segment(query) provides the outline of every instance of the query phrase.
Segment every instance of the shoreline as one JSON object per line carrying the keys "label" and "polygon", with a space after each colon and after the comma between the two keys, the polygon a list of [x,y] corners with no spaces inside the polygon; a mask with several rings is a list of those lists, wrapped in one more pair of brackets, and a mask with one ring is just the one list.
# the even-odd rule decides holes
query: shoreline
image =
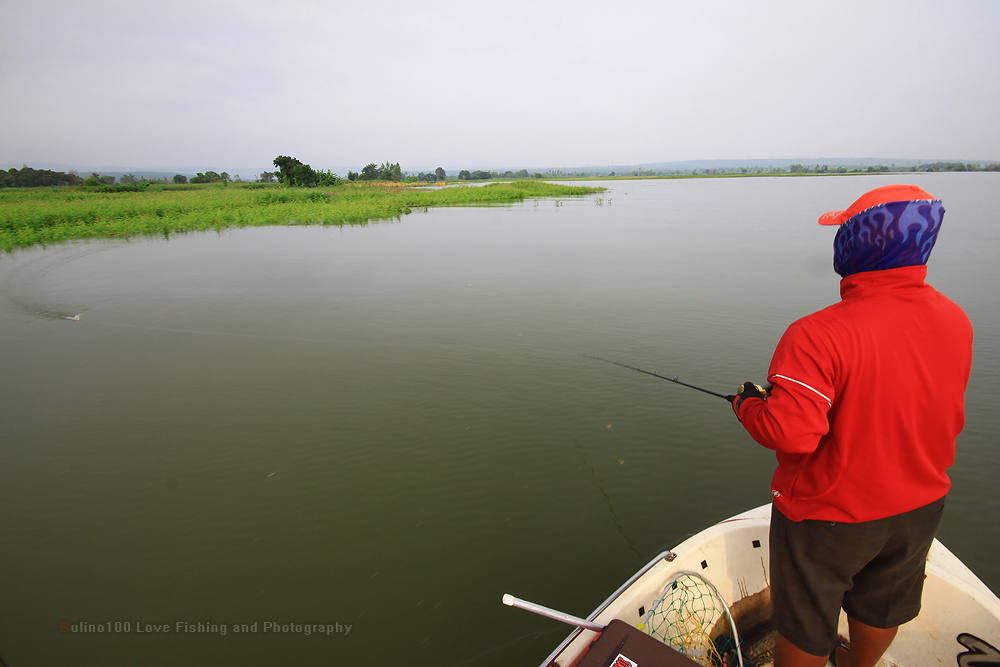
{"label": "shoreline", "polygon": [[392,183],[348,184],[325,188],[293,188],[263,184],[157,185],[125,190],[113,187],[62,186],[31,188],[7,188],[0,190],[0,253],[75,239],[161,235],[249,226],[279,226],[301,224],[364,225],[374,221],[398,219],[418,208],[511,204],[531,198],[568,197],[600,193],[605,188],[563,185],[544,181],[525,180],[464,187],[424,188]]}

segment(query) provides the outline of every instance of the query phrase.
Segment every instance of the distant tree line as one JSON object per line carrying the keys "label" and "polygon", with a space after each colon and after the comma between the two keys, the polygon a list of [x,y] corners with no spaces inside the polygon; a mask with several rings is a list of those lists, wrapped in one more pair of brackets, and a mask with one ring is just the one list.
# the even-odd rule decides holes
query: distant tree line
{"label": "distant tree line", "polygon": [[[80,176],[74,172],[66,173],[49,170],[37,169],[25,166],[20,170],[12,168],[6,171],[0,170],[0,187],[29,187],[70,186],[107,187],[116,186],[116,180],[114,176],[105,174],[92,173],[86,178]],[[117,182],[118,186],[138,187],[155,183],[170,183],[168,179],[151,179],[144,177],[140,178],[131,173],[121,175]],[[187,183],[187,177],[182,175],[176,175],[172,178],[174,183]],[[208,172],[209,176],[213,175],[221,179],[215,172]],[[213,181],[196,181],[196,176],[191,182],[215,182]],[[228,177],[224,172],[223,176]]]}
{"label": "distant tree line", "polygon": [[[458,180],[470,181],[500,178],[522,179],[526,178],[551,179],[627,176],[646,177],[689,175],[700,176],[766,174],[810,174],[969,171],[1000,171],[1000,163],[979,164],[941,161],[907,168],[881,165],[862,167],[793,164],[786,169],[779,167],[739,167],[696,170],[682,172],[670,171],[634,170],[618,174],[602,170],[576,171],[550,170],[544,173],[536,172],[531,174],[525,169],[504,172],[462,169],[458,174]],[[74,172],[66,173],[24,166],[20,169],[0,170],[0,188],[11,187],[83,186],[98,187],[111,187],[116,186],[115,176],[93,173],[85,179]],[[329,171],[319,171],[293,157],[279,155],[274,161],[277,172],[262,172],[257,179],[258,183],[280,183],[292,187],[336,186],[343,182],[338,175]],[[446,181],[446,171],[441,166],[430,172],[413,175],[402,171],[398,163],[383,162],[380,166],[372,161],[358,172],[348,171],[347,179],[351,181],[436,182]],[[190,178],[180,174],[173,175],[173,180],[140,178],[132,174],[122,174],[118,180],[117,187],[135,189],[154,183],[194,184],[239,181],[239,176],[230,177],[226,172],[207,171]]]}
{"label": "distant tree line", "polygon": [[363,181],[383,181],[398,182],[402,181],[404,176],[399,163],[393,163],[385,162],[380,166],[373,162],[371,162],[361,169],[360,173],[351,171],[347,172],[347,179],[352,182],[360,180]]}
{"label": "distant tree line", "polygon": [[943,171],[1000,171],[1000,164],[994,163],[987,165],[981,169],[976,165],[968,163],[952,162],[937,162],[921,165],[913,170],[917,171],[926,171],[930,172]]}
{"label": "distant tree line", "polygon": [[[904,171],[915,172],[952,171],[973,171],[980,170],[976,165],[963,163],[943,162],[913,166],[908,169],[898,168],[894,165],[879,165],[869,166],[864,169],[860,167],[849,169],[843,166],[832,169],[827,165],[817,165],[811,168],[800,164],[789,165],[788,173],[815,173],[819,174],[832,173],[855,173],[859,172],[870,173],[883,173]],[[998,164],[989,164],[981,170],[994,171],[998,169]]]}
{"label": "distant tree line", "polygon": [[0,170],[0,187],[34,187],[78,185],[84,180],[75,174],[69,174],[48,170],[34,169],[24,165],[20,170],[13,168],[6,171]]}
{"label": "distant tree line", "polygon": [[411,175],[406,178],[406,182],[429,182],[427,183],[441,182],[446,180],[447,176],[446,172],[443,167],[438,167],[432,172],[425,173],[420,171],[416,176]]}
{"label": "distant tree line", "polygon": [[[982,166],[970,163],[952,162],[937,162],[912,166],[908,168],[898,167],[894,164],[888,165],[876,165],[865,167],[847,167],[843,166],[832,168],[827,165],[817,165],[811,167],[800,164],[793,164],[788,167],[788,173],[797,173],[801,174],[812,173],[818,174],[837,173],[841,174],[850,173],[930,172],[947,171],[1000,171],[1000,164],[992,163]],[[780,168],[756,168],[755,173],[781,173],[785,170]],[[732,170],[704,170],[704,174],[713,175],[724,173],[732,173]],[[741,168],[738,173],[747,174],[747,168]],[[696,169],[695,174],[699,173]]]}
{"label": "distant tree line", "polygon": [[[193,184],[203,184],[221,182],[227,185],[230,180],[229,174],[225,172],[219,173],[212,171],[205,172],[198,172],[196,176],[192,177],[189,182]],[[180,183],[183,178],[185,183],[187,180],[183,175],[179,175],[175,175],[174,180],[175,183]],[[178,176],[182,177],[178,180]]]}

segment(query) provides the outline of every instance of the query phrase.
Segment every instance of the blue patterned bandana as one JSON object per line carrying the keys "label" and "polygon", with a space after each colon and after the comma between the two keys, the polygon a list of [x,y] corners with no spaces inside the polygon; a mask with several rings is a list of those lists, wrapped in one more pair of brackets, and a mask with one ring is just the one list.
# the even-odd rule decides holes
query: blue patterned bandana
{"label": "blue patterned bandana", "polygon": [[872,207],[859,213],[840,226],[834,241],[834,269],[840,276],[846,277],[855,273],[888,269],[926,264],[937,237],[945,211],[940,200],[903,201],[888,203]]}

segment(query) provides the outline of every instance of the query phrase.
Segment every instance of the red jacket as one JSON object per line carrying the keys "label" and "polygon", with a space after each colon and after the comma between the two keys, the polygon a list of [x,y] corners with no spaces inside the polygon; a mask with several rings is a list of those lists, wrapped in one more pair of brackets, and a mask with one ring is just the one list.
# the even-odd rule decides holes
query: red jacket
{"label": "red jacket", "polygon": [[750,397],[741,404],[739,415],[744,427],[759,444],[776,451],[778,466],[771,483],[775,504],[784,515],[795,521],[810,519],[850,522],[870,521],[915,509],[945,496],[951,485],[946,470],[953,464],[956,438],[964,426],[964,394],[971,368],[973,331],[968,317],[957,305],[925,283],[926,265],[852,274],[841,281],[841,302],[794,322],[780,339],[767,373],[774,390],[766,401]]}

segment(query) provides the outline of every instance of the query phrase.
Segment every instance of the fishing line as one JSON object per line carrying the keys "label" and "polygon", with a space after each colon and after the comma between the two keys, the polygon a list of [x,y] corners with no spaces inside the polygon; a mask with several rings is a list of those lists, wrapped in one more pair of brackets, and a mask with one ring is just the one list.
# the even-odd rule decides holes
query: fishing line
{"label": "fishing line", "polygon": [[583,463],[592,472],[591,479],[594,486],[598,489],[611,516],[617,531],[627,543],[628,549],[637,556],[643,556],[637,549],[634,542],[626,533],[620,522],[617,514],[612,505],[610,497],[603,486],[602,482],[597,473],[595,468],[590,464],[583,454],[579,444],[574,445],[578,456]]}

